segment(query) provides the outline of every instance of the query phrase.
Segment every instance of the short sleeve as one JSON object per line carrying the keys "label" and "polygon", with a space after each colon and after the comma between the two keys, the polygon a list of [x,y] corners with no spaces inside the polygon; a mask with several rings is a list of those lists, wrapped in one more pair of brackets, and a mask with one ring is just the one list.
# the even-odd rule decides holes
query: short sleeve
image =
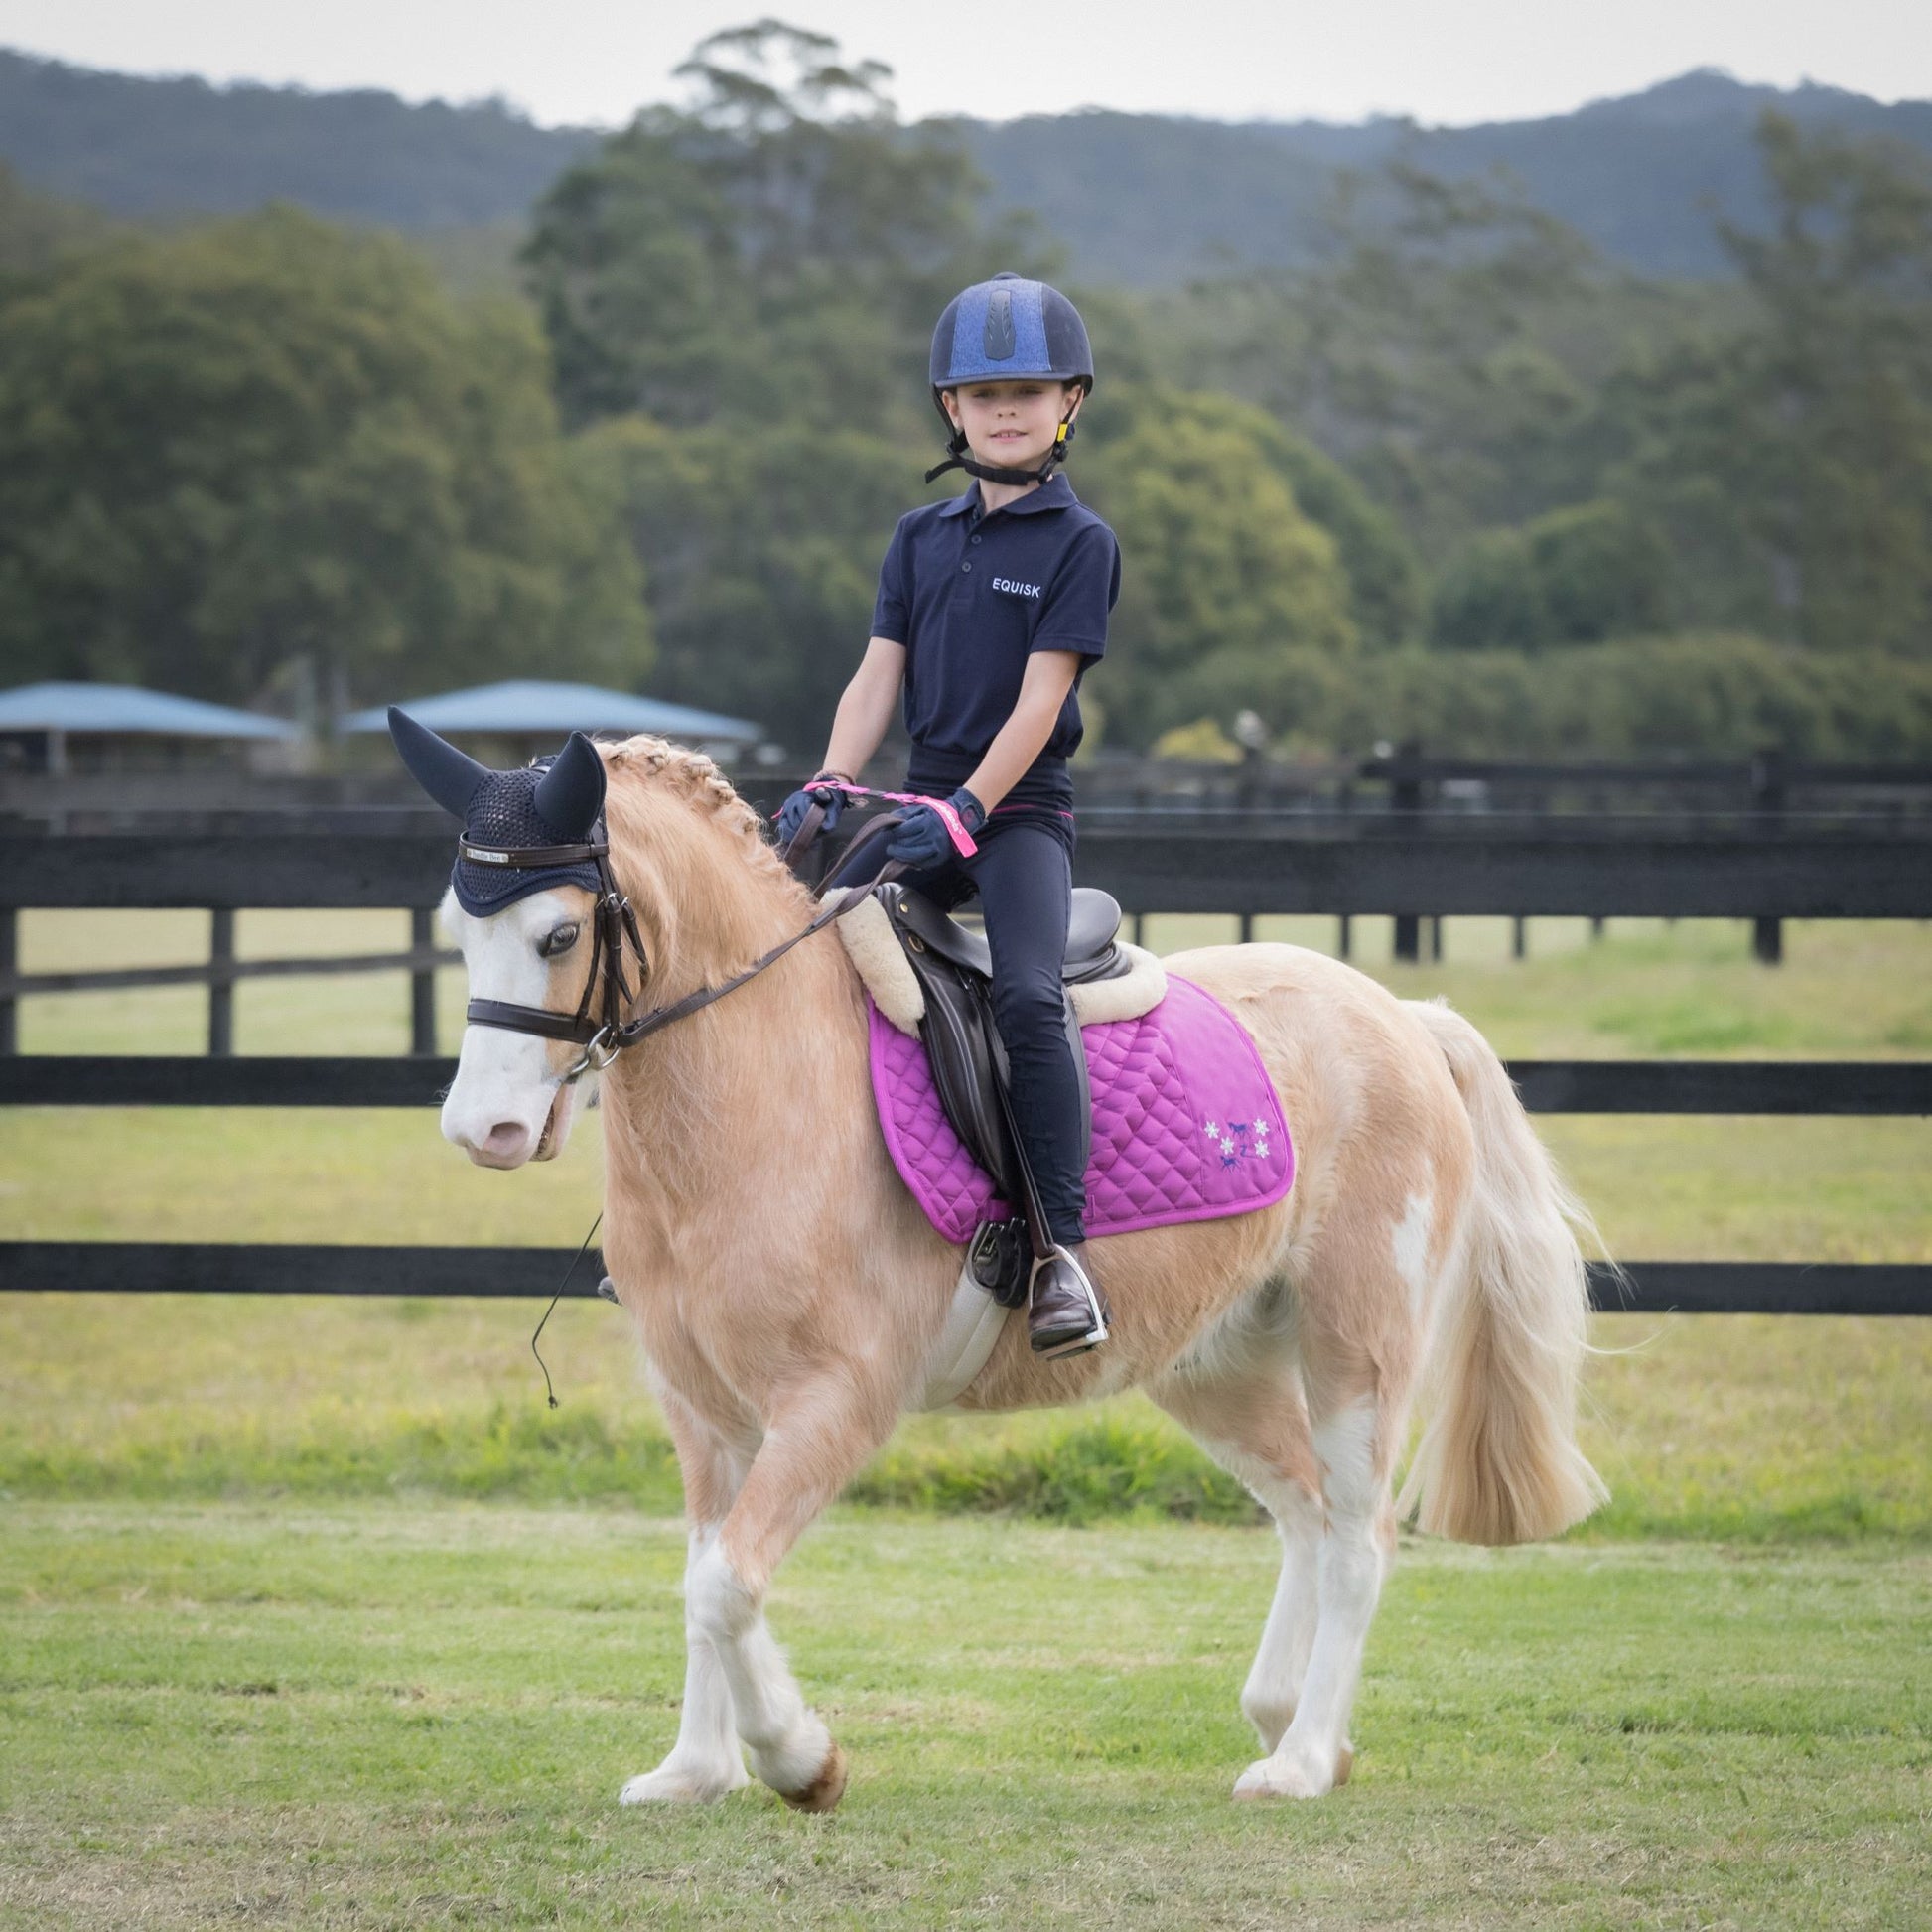
{"label": "short sleeve", "polygon": [[905,519],[900,519],[882,565],[870,635],[904,644],[908,641],[910,628],[910,587],[907,581],[907,527]]}
{"label": "short sleeve", "polygon": [[1080,530],[1053,574],[1029,650],[1073,650],[1089,660],[1100,657],[1105,651],[1109,617],[1120,589],[1120,551],[1112,531],[1097,521]]}

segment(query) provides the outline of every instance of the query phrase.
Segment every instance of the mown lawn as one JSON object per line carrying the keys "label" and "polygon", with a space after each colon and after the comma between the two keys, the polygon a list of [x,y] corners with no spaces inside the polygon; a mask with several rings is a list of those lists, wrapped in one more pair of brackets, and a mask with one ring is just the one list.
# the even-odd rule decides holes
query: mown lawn
{"label": "mown lawn", "polygon": [[844,1511],[813,1534],[779,1581],[773,1614],[803,1679],[855,1759],[846,1806],[830,1819],[799,1818],[756,1786],[706,1813],[621,1812],[615,1792],[668,1744],[680,1686],[679,1526],[618,1512],[442,1505],[145,1507],[12,1503],[0,1547],[0,1922],[10,1926],[1178,1926],[1885,1927],[1921,1923],[1932,1875],[1932,1561],[1879,1541],[1834,1552],[1740,1554],[1702,1546],[1569,1547],[1494,1555],[1424,1546],[1404,1551],[1369,1647],[1351,1785],[1313,1807],[1234,1806],[1227,1792],[1254,1749],[1234,1704],[1271,1587],[1273,1539],[1259,1530],[1118,1524],[1091,1530]]}

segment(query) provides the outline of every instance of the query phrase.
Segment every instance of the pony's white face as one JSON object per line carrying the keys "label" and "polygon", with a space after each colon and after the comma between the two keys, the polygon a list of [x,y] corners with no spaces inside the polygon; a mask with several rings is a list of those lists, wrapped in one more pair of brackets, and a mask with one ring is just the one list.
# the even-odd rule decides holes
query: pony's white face
{"label": "pony's white face", "polygon": [[[581,1055],[576,1043],[472,1024],[464,1032],[457,1076],[441,1110],[442,1132],[480,1166],[505,1170],[557,1156],[567,1142],[579,1103],[580,1086],[563,1084],[563,1074]],[[483,918],[462,911],[452,892],[441,904],[442,925],[463,952],[471,997],[573,1013],[581,998],[591,958],[592,895],[575,887],[532,894]]]}

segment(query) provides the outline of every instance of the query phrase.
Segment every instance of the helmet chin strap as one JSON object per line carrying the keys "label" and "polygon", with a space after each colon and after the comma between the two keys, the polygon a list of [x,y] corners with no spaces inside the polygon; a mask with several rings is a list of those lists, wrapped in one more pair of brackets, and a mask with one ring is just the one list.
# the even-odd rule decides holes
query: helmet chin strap
{"label": "helmet chin strap", "polygon": [[963,430],[955,429],[947,444],[948,458],[925,473],[924,481],[928,484],[947,472],[957,469],[980,481],[994,483],[1023,485],[1046,483],[1065,458],[1072,437],[1082,396],[1077,399],[1060,424],[1053,445],[1039,466],[1032,470],[983,464],[968,454],[967,438]]}

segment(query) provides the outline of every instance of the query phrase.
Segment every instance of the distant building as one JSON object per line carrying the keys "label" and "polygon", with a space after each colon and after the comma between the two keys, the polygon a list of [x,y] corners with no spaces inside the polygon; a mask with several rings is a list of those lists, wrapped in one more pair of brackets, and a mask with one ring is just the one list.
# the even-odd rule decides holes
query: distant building
{"label": "distant building", "polygon": [[[540,680],[511,680],[443,694],[399,701],[412,718],[446,737],[486,739],[523,759],[557,750],[572,731],[628,735],[647,732],[704,751],[726,764],[765,737],[761,727],[753,722],[633,694],[577,683]],[[343,735],[387,733],[386,705],[348,715],[338,726]]]}
{"label": "distant building", "polygon": [[0,692],[0,768],[62,776],[71,771],[170,770],[235,761],[237,751],[252,765],[265,751],[280,764],[303,734],[288,721],[137,687],[81,682],[49,681]]}

